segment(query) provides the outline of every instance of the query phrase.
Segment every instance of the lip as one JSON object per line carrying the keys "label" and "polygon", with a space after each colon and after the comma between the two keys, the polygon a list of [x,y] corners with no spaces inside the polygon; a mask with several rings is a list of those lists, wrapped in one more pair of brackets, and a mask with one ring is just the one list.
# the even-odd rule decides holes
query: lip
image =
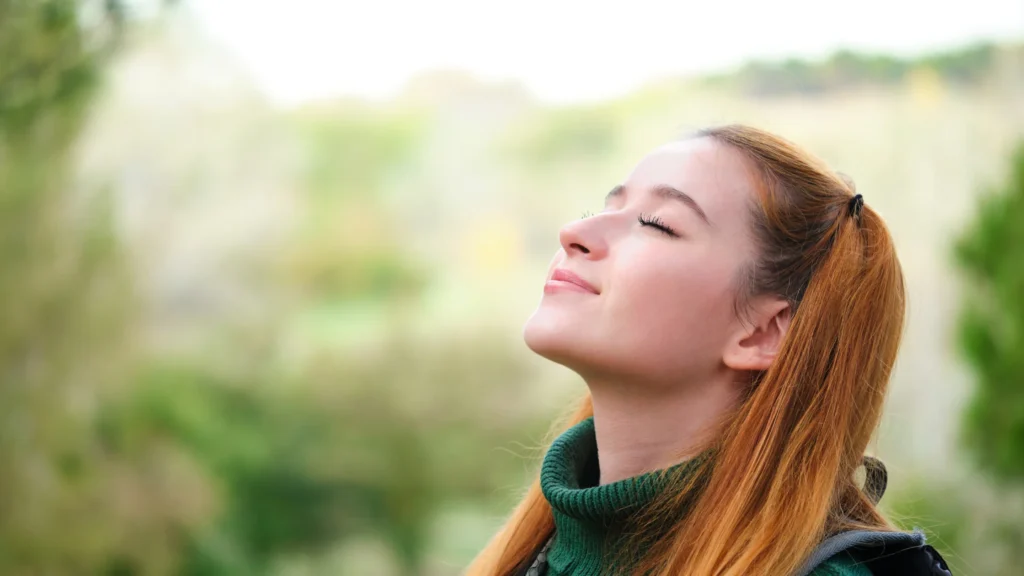
{"label": "lip", "polygon": [[593,294],[601,293],[591,284],[576,274],[561,268],[554,271],[544,287],[545,292],[563,289]]}

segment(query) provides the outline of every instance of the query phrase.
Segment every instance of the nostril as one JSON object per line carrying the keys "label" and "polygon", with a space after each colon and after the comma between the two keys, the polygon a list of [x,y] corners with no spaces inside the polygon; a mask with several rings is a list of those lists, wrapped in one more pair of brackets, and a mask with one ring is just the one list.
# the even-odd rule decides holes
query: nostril
{"label": "nostril", "polygon": [[572,243],[569,247],[575,248],[579,250],[583,253],[585,254],[589,254],[590,250],[578,243]]}

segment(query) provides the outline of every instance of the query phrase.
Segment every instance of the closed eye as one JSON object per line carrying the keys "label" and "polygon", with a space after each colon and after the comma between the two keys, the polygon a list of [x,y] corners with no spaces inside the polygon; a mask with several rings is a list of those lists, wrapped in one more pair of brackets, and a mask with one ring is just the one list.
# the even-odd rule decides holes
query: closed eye
{"label": "closed eye", "polygon": [[644,226],[649,226],[657,229],[671,237],[678,238],[680,235],[667,225],[657,216],[649,216],[641,213],[638,218],[639,223]]}

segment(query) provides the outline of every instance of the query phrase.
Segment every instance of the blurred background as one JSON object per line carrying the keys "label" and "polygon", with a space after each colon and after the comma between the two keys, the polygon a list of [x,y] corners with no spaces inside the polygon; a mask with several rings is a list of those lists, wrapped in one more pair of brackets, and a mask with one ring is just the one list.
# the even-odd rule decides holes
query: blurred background
{"label": "blurred background", "polygon": [[857,181],[858,189],[892,227],[910,288],[909,323],[875,450],[890,466],[890,489],[882,503],[900,524],[925,528],[959,574],[1018,575],[1024,560],[1024,10],[1020,0],[937,3],[866,0],[855,4],[721,1],[709,6],[639,0],[614,7],[581,2],[427,2],[0,0],[0,573],[14,575],[346,575],[444,576],[457,574],[490,537],[536,470],[550,422],[585,389],[572,373],[531,356],[521,340],[521,325],[535,306],[561,224],[601,205],[603,196],[649,149],[703,125],[741,121],[773,130],[810,148]]}

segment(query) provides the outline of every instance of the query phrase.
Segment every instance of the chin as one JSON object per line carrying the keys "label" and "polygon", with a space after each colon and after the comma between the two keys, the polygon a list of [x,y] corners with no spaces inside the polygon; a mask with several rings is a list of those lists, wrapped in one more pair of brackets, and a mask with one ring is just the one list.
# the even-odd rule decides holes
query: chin
{"label": "chin", "polygon": [[523,329],[523,338],[528,348],[540,356],[578,372],[581,368],[594,364],[597,347],[581,339],[579,335],[588,333],[582,328],[539,309],[526,322]]}

